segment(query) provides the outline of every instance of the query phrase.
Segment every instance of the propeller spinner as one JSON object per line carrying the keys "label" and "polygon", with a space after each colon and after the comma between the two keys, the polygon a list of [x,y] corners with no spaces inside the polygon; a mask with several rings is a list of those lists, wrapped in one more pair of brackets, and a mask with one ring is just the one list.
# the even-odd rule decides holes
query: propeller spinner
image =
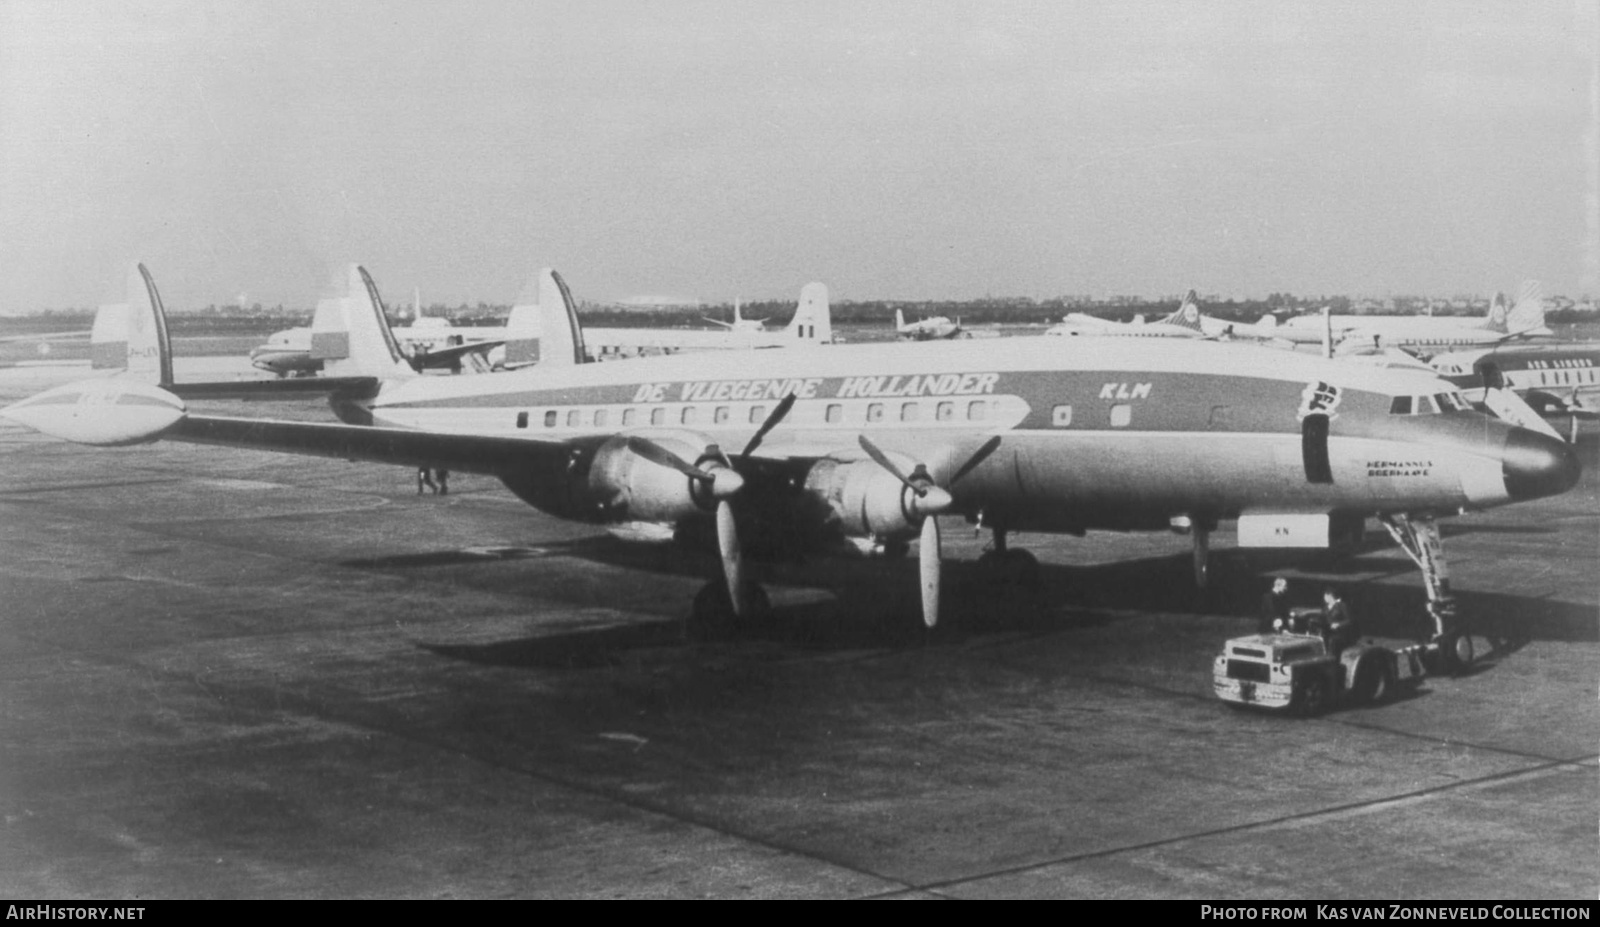
{"label": "propeller spinner", "polygon": [[[864,435],[858,435],[859,444],[872,460],[899,480],[908,491],[901,504],[908,518],[922,518],[919,540],[919,572],[923,618],[925,625],[930,628],[936,626],[939,617],[942,562],[942,540],[937,516],[949,510],[955,502],[949,491],[937,485],[924,464],[918,463],[908,476],[888,456]],[[1002,439],[993,435],[960,465],[947,482],[953,485],[968,474],[999,447]]]}

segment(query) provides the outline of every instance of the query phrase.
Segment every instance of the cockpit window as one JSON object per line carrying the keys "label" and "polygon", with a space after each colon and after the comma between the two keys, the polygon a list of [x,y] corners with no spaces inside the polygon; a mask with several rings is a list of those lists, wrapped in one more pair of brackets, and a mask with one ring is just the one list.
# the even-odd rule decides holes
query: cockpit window
{"label": "cockpit window", "polygon": [[1421,396],[1416,398],[1415,414],[1437,414],[1438,408],[1435,404],[1433,398],[1429,396]]}
{"label": "cockpit window", "polygon": [[1392,397],[1390,415],[1429,415],[1471,409],[1470,405],[1459,391],[1432,395]]}
{"label": "cockpit window", "polygon": [[1393,398],[1391,406],[1390,414],[1395,415],[1407,415],[1411,414],[1412,406],[1412,397],[1408,396],[1398,396]]}
{"label": "cockpit window", "polygon": [[1464,398],[1458,393],[1441,393],[1434,396],[1441,411],[1447,412],[1452,411],[1462,411],[1465,407]]}

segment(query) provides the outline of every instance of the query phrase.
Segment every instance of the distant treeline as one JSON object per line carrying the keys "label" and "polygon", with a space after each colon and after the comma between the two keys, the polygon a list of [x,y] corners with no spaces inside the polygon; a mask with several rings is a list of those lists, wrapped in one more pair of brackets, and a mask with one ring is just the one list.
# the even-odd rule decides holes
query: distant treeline
{"label": "distant treeline", "polygon": [[[1178,300],[1144,302],[1124,297],[1111,301],[1014,298],[955,301],[879,301],[835,302],[830,306],[834,324],[846,326],[889,326],[898,308],[909,322],[938,315],[959,320],[966,326],[1054,323],[1071,311],[1126,322],[1141,314],[1152,320],[1175,310]],[[168,317],[173,333],[191,336],[256,334],[312,324],[312,310],[211,307],[193,312],[171,312]],[[641,307],[581,302],[578,316],[583,323],[596,327],[710,327],[706,319],[732,320],[732,304],[691,307]],[[1419,307],[1401,302],[1392,308],[1352,307],[1352,301],[1345,297],[1311,300],[1276,293],[1263,300],[1201,302],[1205,314],[1230,321],[1253,322],[1271,311],[1289,315],[1329,307],[1335,312],[1380,315],[1413,315]],[[93,310],[50,310],[30,315],[0,317],[0,331],[19,334],[85,329],[93,325]],[[480,303],[453,307],[437,305],[424,310],[426,315],[447,318],[455,325],[502,325],[511,306]],[[743,319],[766,319],[771,326],[786,324],[795,309],[794,301],[779,300],[741,304]],[[1570,306],[1547,311],[1547,321],[1555,324],[1589,321],[1595,314],[1584,307]],[[1483,307],[1434,311],[1436,315],[1480,316]],[[393,324],[409,324],[409,318],[390,312]]]}

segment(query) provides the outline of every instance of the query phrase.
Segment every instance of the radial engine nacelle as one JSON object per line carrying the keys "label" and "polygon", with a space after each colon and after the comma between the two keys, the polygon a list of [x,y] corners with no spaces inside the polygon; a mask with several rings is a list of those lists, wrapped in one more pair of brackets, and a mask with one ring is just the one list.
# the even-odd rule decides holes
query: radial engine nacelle
{"label": "radial engine nacelle", "polygon": [[[949,494],[937,487],[929,485],[920,496],[897,477],[872,460],[844,462],[829,459],[817,462],[806,474],[805,489],[828,504],[838,521],[838,527],[845,535],[859,537],[882,537],[903,536],[917,533],[925,516],[939,513],[950,506]],[[898,455],[892,455],[905,471],[914,470],[911,463]]]}
{"label": "radial engine nacelle", "polygon": [[[629,443],[629,436],[617,436],[606,441],[596,452],[589,470],[586,489],[594,501],[605,508],[609,518],[630,521],[669,523],[714,509],[716,501],[707,483],[640,454]],[[708,458],[709,440],[693,432],[643,432],[654,445],[700,467],[720,467],[721,461]]]}
{"label": "radial engine nacelle", "polygon": [[78,381],[48,390],[0,410],[0,416],[48,435],[77,443],[102,446],[119,446],[153,441],[187,414],[186,405],[179,397],[157,386],[120,378]]}

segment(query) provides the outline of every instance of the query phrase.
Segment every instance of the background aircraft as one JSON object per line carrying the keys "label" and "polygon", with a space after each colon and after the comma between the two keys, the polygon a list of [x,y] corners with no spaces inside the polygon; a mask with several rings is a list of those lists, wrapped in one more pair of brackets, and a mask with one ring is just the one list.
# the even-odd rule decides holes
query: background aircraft
{"label": "background aircraft", "polygon": [[1196,292],[1191,289],[1174,312],[1155,322],[1146,322],[1138,316],[1133,323],[1120,323],[1080,313],[1070,313],[1059,323],[1046,330],[1045,334],[1052,336],[1095,336],[1173,338],[1205,338],[1207,334],[1203,327]]}
{"label": "background aircraft", "polygon": [[[571,295],[554,272],[541,276],[543,361],[536,367],[492,377],[422,377],[401,356],[370,275],[352,265],[348,296],[320,304],[313,345],[327,360],[326,380],[175,384],[158,293],[141,265],[132,274],[125,377],[68,384],[0,409],[11,420],[64,439],[103,446],[167,439],[489,474],[526,502],[556,516],[607,525],[648,524],[716,550],[722,571],[695,600],[696,627],[722,628],[765,612],[765,595],[746,569],[745,551],[786,557],[865,549],[893,555],[918,538],[922,618],[931,627],[940,616],[941,514],[960,514],[994,531],[994,547],[981,562],[997,584],[1025,582],[1038,571],[1030,556],[1006,545],[1014,531],[1184,530],[1194,537],[1196,581],[1205,580],[1209,534],[1220,519],[1237,519],[1240,546],[1325,547],[1375,513],[1423,569],[1441,648],[1454,661],[1471,660],[1471,638],[1456,627],[1436,517],[1567,491],[1579,478],[1577,458],[1564,441],[1473,412],[1449,384],[1428,375],[1369,368],[1251,346],[1161,339],[1098,340],[1084,351],[1033,338],[652,358],[613,364],[584,364]],[[193,413],[183,397],[271,396],[277,388],[320,385],[330,392],[341,424],[224,417]]]}
{"label": "background aircraft", "polygon": [[1376,316],[1330,315],[1325,322],[1321,316],[1297,316],[1277,327],[1277,337],[1300,342],[1321,342],[1324,325],[1331,326],[1336,344],[1359,345],[1375,349],[1398,348],[1426,357],[1455,347],[1474,345],[1488,346],[1514,338],[1552,334],[1545,326],[1542,288],[1537,281],[1524,281],[1517,302],[1508,309],[1503,294],[1496,293],[1486,317],[1477,320],[1448,317],[1420,316]]}
{"label": "background aircraft", "polygon": [[919,341],[949,339],[959,336],[963,331],[959,319],[953,322],[945,316],[936,316],[909,323],[904,320],[903,313],[900,309],[895,309],[895,325],[898,336],[903,339]]}

